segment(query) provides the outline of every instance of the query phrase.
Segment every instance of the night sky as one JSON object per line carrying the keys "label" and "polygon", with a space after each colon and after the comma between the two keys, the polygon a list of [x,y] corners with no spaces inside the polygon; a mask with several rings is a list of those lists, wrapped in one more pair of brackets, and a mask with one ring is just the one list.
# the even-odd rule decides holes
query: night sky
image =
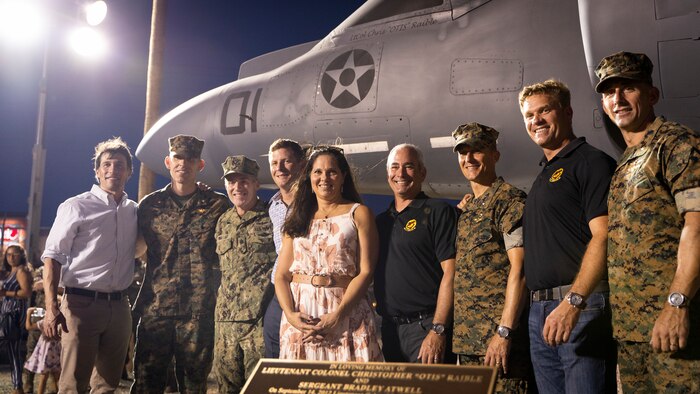
{"label": "night sky", "polygon": [[[87,191],[95,181],[91,160],[95,144],[112,136],[120,136],[135,150],[143,134],[148,49],[152,2],[144,0],[108,0],[108,18],[98,27],[109,43],[108,53],[99,60],[84,60],[64,44],[65,28],[58,26],[51,33],[45,144],[47,151],[41,226],[47,227],[52,224],[58,205],[68,197]],[[237,79],[240,63],[256,56],[293,45],[321,39],[363,3],[357,0],[330,1],[324,0],[261,2],[221,0],[192,1],[174,0],[167,3],[166,45],[160,108],[162,114],[196,95]],[[0,215],[26,215],[28,206],[33,146],[36,138],[36,122],[42,46],[11,47],[2,42],[0,47],[0,154],[3,162],[0,174]],[[40,3],[54,3],[61,7],[53,16],[67,24],[75,13],[73,0],[44,0]],[[134,200],[137,196],[139,163],[136,159],[134,175],[127,184],[127,192]],[[160,178],[156,187],[164,185],[168,181]]]}

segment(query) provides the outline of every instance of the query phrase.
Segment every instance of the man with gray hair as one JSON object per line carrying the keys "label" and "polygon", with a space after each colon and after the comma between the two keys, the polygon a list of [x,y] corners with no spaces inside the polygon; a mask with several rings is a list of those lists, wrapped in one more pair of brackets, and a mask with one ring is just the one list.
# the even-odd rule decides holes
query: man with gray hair
{"label": "man with gray hair", "polygon": [[453,284],[455,265],[456,210],[444,201],[429,198],[421,189],[427,173],[420,150],[415,145],[402,144],[392,148],[387,160],[387,179],[395,198],[388,210],[377,216],[376,221],[380,238],[380,253],[374,283],[379,312],[383,317],[382,326],[383,349],[385,360],[391,362],[452,363],[455,357],[451,352],[451,319],[453,304]]}
{"label": "man with gray hair", "polygon": [[219,218],[216,228],[216,251],[220,259],[222,278],[217,297],[215,318],[216,326],[214,364],[218,379],[219,393],[239,392],[264,352],[262,317],[273,292],[270,276],[277,255],[273,238],[273,227],[265,203],[256,196],[260,186],[257,178],[259,169],[257,162],[244,156],[228,156],[222,165],[226,191],[233,206]]}

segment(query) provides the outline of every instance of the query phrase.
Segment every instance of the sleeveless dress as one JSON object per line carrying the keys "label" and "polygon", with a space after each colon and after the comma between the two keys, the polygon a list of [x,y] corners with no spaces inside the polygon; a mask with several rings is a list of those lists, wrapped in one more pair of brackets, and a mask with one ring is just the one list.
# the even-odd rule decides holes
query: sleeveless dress
{"label": "sleeveless dress", "polygon": [[[375,321],[375,314],[370,303],[369,296],[365,295],[354,306],[347,316],[341,321],[332,338],[328,336],[321,341],[302,343],[303,334],[289,323],[283,313],[280,328],[280,359],[339,361],[383,361],[383,357],[379,344]],[[294,260],[289,270],[294,274],[315,275],[327,274],[356,276],[359,268],[358,242],[358,232],[352,215],[359,205],[355,203],[348,213],[324,219],[312,219],[308,237],[298,237],[293,240],[293,247]],[[295,309],[315,318],[336,310],[346,290],[340,287],[314,287],[312,284],[290,283]]]}
{"label": "sleeveless dress", "polygon": [[[23,348],[21,339],[3,341],[8,353],[11,367],[11,376],[13,388],[22,388],[22,367],[24,363],[22,352]],[[0,312],[4,314],[13,314],[15,319],[17,332],[22,333],[24,326],[26,307],[26,300],[7,296],[2,299],[0,306]],[[19,291],[21,287],[17,279],[17,271],[10,273],[3,283],[2,288],[6,291]]]}
{"label": "sleeveless dress", "polygon": [[[61,366],[60,362],[61,352],[61,345],[60,340],[51,340],[42,334],[39,338],[33,352],[26,362],[24,368],[32,372],[40,374],[54,372],[61,372]],[[40,331],[43,325],[43,319],[37,322]]]}
{"label": "sleeveless dress", "polygon": [[[22,328],[24,325],[24,313],[26,310],[26,300],[13,297],[4,297],[0,306],[0,313],[16,313],[20,315],[20,324]],[[11,272],[7,278],[3,281],[2,288],[6,291],[10,291],[15,292],[20,290],[21,288],[16,276],[16,272]]]}

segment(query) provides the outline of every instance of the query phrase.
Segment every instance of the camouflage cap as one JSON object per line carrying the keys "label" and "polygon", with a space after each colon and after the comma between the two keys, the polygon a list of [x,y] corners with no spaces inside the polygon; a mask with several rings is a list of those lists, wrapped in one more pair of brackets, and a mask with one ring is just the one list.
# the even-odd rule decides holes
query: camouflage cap
{"label": "camouflage cap", "polygon": [[595,89],[597,93],[603,93],[605,86],[605,82],[613,78],[619,78],[647,82],[652,85],[652,75],[653,65],[650,59],[642,53],[619,52],[602,59],[595,71],[599,81]]}
{"label": "camouflage cap", "polygon": [[193,136],[185,135],[178,135],[173,137],[169,138],[169,151],[187,158],[201,158],[201,153],[205,142]]}
{"label": "camouflage cap", "polygon": [[222,163],[223,173],[222,179],[228,175],[237,173],[244,174],[252,176],[257,179],[259,168],[259,166],[255,160],[250,159],[243,155],[239,155],[235,156],[228,156],[224,162]]}
{"label": "camouflage cap", "polygon": [[472,146],[482,147],[495,145],[499,134],[498,131],[490,127],[474,122],[466,124],[460,125],[456,130],[452,132],[452,137],[456,140],[453,151],[456,153],[460,145],[466,144]]}

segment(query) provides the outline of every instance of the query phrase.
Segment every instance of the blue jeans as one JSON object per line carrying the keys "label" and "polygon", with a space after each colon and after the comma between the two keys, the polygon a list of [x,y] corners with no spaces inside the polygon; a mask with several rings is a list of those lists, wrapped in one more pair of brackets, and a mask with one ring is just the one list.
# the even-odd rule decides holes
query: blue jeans
{"label": "blue jeans", "polygon": [[554,347],[547,345],[544,341],[542,334],[546,317],[563,301],[542,301],[532,302],[529,316],[530,350],[538,390],[541,394],[582,393],[616,393],[615,373],[616,365],[616,346],[612,336],[611,312],[607,293],[592,293],[586,301],[586,308],[580,313],[578,322],[572,331],[568,342]]}
{"label": "blue jeans", "polygon": [[265,347],[265,358],[279,358],[280,349],[279,348],[280,323],[283,312],[275,294],[273,297],[267,307],[263,319],[263,331]]}

